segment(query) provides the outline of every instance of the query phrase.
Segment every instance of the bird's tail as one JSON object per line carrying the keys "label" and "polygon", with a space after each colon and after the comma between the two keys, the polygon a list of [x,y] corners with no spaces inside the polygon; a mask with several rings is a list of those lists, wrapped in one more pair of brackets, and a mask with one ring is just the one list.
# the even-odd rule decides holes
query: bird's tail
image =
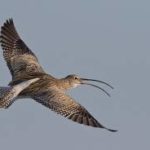
{"label": "bird's tail", "polygon": [[34,82],[37,82],[35,81],[39,80],[39,78],[36,78],[32,79],[25,81],[13,86],[7,87],[0,87],[0,108],[8,108],[15,100],[21,91],[22,91],[26,88],[31,84]]}

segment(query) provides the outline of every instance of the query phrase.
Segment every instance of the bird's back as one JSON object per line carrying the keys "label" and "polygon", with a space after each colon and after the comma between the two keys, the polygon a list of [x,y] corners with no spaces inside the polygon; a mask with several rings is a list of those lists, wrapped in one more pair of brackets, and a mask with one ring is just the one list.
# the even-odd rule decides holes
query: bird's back
{"label": "bird's back", "polygon": [[12,86],[27,80],[34,78],[39,78],[39,80],[32,84],[27,88],[20,93],[19,96],[31,96],[39,91],[45,90],[50,87],[54,86],[54,83],[55,85],[57,79],[53,77],[52,76],[45,73],[36,73],[32,74],[26,74],[20,78],[16,78],[16,79],[11,81],[11,82],[8,84]]}

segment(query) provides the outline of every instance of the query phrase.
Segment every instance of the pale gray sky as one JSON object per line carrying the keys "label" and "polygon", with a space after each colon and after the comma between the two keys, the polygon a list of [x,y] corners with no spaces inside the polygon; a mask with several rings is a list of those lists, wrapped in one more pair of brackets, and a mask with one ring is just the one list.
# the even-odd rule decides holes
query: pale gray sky
{"label": "pale gray sky", "polygon": [[[145,0],[129,0],[123,1],[113,0],[95,0],[91,1],[87,0],[78,0],[74,1],[70,0],[47,0],[43,1],[35,0],[15,0],[11,1],[5,0],[0,0],[0,26],[7,19],[11,17],[13,18],[18,31],[22,38],[38,57],[40,62],[47,72],[57,77],[63,77],[72,73],[77,74],[83,77],[99,79],[110,83],[116,88],[113,90],[106,89],[112,94],[111,99],[103,93],[91,87],[84,86],[70,91],[71,96],[75,98],[80,103],[86,107],[102,124],[110,128],[120,130],[116,133],[111,133],[105,130],[92,128],[80,125],[70,121],[54,113],[48,109],[30,99],[23,99],[15,103],[7,110],[0,110],[0,149],[5,150],[23,150],[32,149],[40,150],[42,149],[47,150],[51,149],[56,150],[60,149],[67,150],[75,150],[79,149],[86,150],[96,150],[100,149],[105,150],[148,150],[150,147],[150,129],[150,121],[149,117],[150,113],[150,90],[149,86],[150,82],[150,20],[150,2]],[[0,69],[1,67],[0,86],[5,85],[12,79],[2,56],[2,50],[0,50]]]}

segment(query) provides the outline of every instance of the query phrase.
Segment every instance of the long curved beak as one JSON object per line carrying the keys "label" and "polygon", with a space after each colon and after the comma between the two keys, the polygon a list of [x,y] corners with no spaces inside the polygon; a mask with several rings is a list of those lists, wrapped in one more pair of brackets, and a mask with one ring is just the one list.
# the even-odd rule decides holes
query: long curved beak
{"label": "long curved beak", "polygon": [[105,82],[100,80],[90,79],[85,78],[81,78],[81,84],[89,85],[97,88],[104,92],[106,94],[110,97],[110,95],[107,91],[100,87],[94,84],[88,83],[85,81],[92,81],[101,83],[106,85],[112,89],[114,89],[114,87],[109,84]]}

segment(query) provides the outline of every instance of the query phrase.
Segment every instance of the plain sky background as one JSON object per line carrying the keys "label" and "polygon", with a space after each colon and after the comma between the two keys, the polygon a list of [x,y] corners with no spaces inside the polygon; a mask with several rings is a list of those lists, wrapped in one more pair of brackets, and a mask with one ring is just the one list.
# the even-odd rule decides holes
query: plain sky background
{"label": "plain sky background", "polygon": [[[116,133],[112,133],[102,129],[92,128],[81,125],[70,121],[54,113],[48,109],[30,99],[23,99],[16,102],[7,110],[0,110],[0,149],[5,150],[34,150],[48,149],[57,150],[101,150],[150,150],[150,94],[150,2],[147,0],[70,0],[12,0],[0,0],[0,26],[4,23],[6,19],[13,17],[17,29],[20,35],[25,42],[36,54],[40,61],[46,72],[60,78],[72,73],[77,74],[83,77],[98,79],[106,81],[112,84],[115,88],[113,91],[105,86],[102,86],[111,93],[111,99],[100,91],[91,87],[83,86],[69,91],[70,95],[83,105],[104,125],[110,128],[120,130]],[[2,50],[0,50],[0,86],[7,85],[11,78],[10,74],[2,56]]]}

